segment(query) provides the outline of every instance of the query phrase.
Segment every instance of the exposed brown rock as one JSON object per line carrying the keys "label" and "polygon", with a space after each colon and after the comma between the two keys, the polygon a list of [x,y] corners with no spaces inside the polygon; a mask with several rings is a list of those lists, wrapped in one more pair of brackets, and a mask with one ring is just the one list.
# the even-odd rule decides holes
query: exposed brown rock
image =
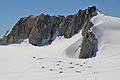
{"label": "exposed brown rock", "polygon": [[93,57],[97,56],[96,55],[97,50],[98,52],[98,42],[96,38],[94,33],[93,32],[92,33],[90,29],[93,25],[90,21],[93,16],[94,16],[96,15],[91,13],[94,12],[95,12],[96,8],[94,7],[90,7],[92,8],[88,8],[88,10],[86,12],[87,14],[85,18],[85,21],[82,28],[82,37],[83,35],[82,46],[80,52],[79,58],[84,58],[82,59]]}
{"label": "exposed brown rock", "polygon": [[0,44],[3,45],[7,45],[15,43],[19,43],[23,41],[25,39],[29,39],[29,43],[36,46],[40,46],[44,45],[49,44],[58,36],[64,36],[66,38],[70,38],[77,33],[82,29],[82,33],[83,39],[82,43],[81,52],[79,58],[88,58],[95,55],[97,51],[97,40],[92,32],[89,32],[90,29],[93,25],[90,21],[91,18],[96,15],[96,7],[94,6],[89,8],[85,10],[80,10],[75,14],[66,16],[52,16],[43,14],[36,16],[34,16],[24,17],[19,20],[12,29],[10,33],[8,35],[8,32],[4,35],[2,39],[0,39]]}

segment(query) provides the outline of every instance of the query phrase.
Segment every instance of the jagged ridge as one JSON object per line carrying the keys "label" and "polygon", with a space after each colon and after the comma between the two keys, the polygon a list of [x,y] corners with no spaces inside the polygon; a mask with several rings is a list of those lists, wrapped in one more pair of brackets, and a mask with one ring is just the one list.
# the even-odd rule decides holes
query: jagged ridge
{"label": "jagged ridge", "polygon": [[[11,34],[5,35],[4,36],[0,41],[0,44],[5,45],[21,42],[23,40],[28,38],[29,39],[29,43],[30,43],[37,46],[44,45],[50,43],[54,40],[56,36],[64,36],[65,38],[69,38],[73,36],[74,34],[78,33],[78,32],[83,26],[86,21],[85,19],[86,15],[86,10],[89,10],[87,9],[85,10],[79,10],[76,14],[72,15],[69,15],[65,17],[66,16],[53,16],[42,14],[38,16],[32,16],[21,18],[15,25],[12,29],[10,33]],[[95,6],[91,7],[89,9],[90,14],[94,11],[95,7]]]}
{"label": "jagged ridge", "polygon": [[38,16],[32,16],[32,15],[28,17],[24,17],[19,20],[15,25],[10,32],[9,34],[7,30],[7,32],[4,36],[0,41],[1,46],[2,45],[6,45],[16,43],[20,43],[25,39],[29,39],[29,43],[36,46],[40,46],[52,43],[53,39],[54,41],[57,36],[64,36],[66,38],[70,38],[77,33],[82,29],[82,33],[83,39],[82,43],[81,52],[79,58],[88,58],[96,54],[97,48],[96,43],[97,45],[97,39],[96,39],[94,34],[88,30],[90,30],[90,29],[93,25],[90,21],[93,16],[97,15],[96,11],[96,7],[94,6],[90,7],[88,7],[88,9],[83,10],[79,10],[76,14],[72,15],[64,16],[53,16],[42,14]]}

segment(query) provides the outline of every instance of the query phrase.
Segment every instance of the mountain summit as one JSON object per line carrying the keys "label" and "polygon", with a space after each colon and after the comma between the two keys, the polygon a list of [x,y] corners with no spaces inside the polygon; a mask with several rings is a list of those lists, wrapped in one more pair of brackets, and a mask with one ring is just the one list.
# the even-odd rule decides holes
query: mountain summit
{"label": "mountain summit", "polygon": [[[47,14],[48,15],[42,14],[41,14],[37,16],[33,16],[31,15],[27,17],[20,18],[20,19],[13,27],[11,31],[7,31],[3,38],[0,40],[0,44],[2,45],[6,45],[15,43],[19,43],[23,41],[25,39],[29,39],[29,43],[33,45],[38,46],[45,45],[50,43],[58,36],[64,36],[66,38],[70,38],[75,34],[79,32],[82,28],[83,27],[87,24],[84,24],[87,22],[86,18],[87,16],[85,15],[90,15],[92,18],[93,14],[92,16],[93,12],[97,9],[95,8],[97,7],[93,6],[85,10],[80,10],[76,13],[74,15],[62,16],[58,15],[60,16],[51,16]],[[89,20],[90,26],[92,26],[93,25]]]}
{"label": "mountain summit", "polygon": [[20,43],[24,41],[26,39],[28,39],[30,44],[34,45],[35,46],[41,46],[50,44],[55,40],[57,36],[64,36],[64,38],[68,38],[68,39],[72,37],[72,36],[76,34],[81,30],[82,30],[83,41],[82,42],[80,58],[87,58],[95,56],[95,55],[97,51],[97,40],[94,34],[95,33],[92,33],[90,29],[94,24],[90,21],[92,17],[97,15],[96,7],[94,6],[90,7],[88,7],[88,9],[83,10],[79,10],[78,12],[73,15],[63,16],[51,16],[47,14],[48,15],[42,14],[38,15],[40,16],[35,16],[29,15],[31,16],[21,18],[15,25],[12,29],[11,31],[7,31],[3,38],[0,40],[0,44],[3,45],[7,45],[16,43]]}

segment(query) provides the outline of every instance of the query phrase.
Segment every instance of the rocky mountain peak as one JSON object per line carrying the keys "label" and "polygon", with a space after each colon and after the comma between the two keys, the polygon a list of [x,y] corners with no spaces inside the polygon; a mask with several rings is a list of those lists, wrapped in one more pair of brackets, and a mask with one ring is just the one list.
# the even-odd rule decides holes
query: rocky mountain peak
{"label": "rocky mountain peak", "polygon": [[89,15],[89,18],[92,18],[95,14],[96,16],[96,7],[94,6],[91,7],[87,7],[89,8],[84,10],[79,10],[76,14],[72,15],[69,15],[65,17],[66,16],[51,16],[47,14],[48,15],[42,14],[41,14],[37,16],[29,15],[31,16],[20,18],[20,19],[13,27],[9,34],[5,35],[4,36],[1,40],[0,38],[0,44],[3,45],[7,45],[16,43],[20,43],[25,39],[29,39],[29,43],[36,46],[40,46],[52,43],[52,41],[54,41],[57,36],[64,36],[66,38],[70,38],[77,33],[87,25],[88,23],[85,22],[89,22],[90,25],[88,26],[92,27],[93,24],[89,21],[91,20],[87,18],[88,16],[86,15]]}

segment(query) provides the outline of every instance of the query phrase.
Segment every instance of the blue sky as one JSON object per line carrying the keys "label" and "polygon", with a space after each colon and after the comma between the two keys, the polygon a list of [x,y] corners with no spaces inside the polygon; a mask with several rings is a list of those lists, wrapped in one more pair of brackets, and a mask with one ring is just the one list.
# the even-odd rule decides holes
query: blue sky
{"label": "blue sky", "polygon": [[0,36],[2,35],[8,30],[13,27],[14,24],[18,21],[20,17],[27,16],[32,14],[33,15],[39,15],[41,13],[47,13],[51,15],[65,15],[72,14],[76,12],[80,9],[84,9],[88,7],[89,6],[94,5],[105,14],[113,16],[120,17],[120,0],[0,0]]}

